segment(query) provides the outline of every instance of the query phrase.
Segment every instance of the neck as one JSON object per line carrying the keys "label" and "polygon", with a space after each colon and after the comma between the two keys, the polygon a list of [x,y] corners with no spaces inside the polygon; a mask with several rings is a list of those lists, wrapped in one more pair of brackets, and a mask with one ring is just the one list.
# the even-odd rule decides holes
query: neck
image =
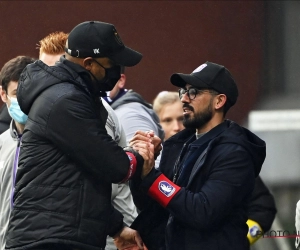
{"label": "neck", "polygon": [[214,116],[210,121],[201,127],[200,127],[196,129],[196,133],[199,134],[205,133],[209,131],[215,127],[220,124],[224,121],[224,118],[221,116]]}
{"label": "neck", "polygon": [[19,123],[15,121],[14,120],[16,128],[19,135],[23,134],[24,129],[25,125]]}

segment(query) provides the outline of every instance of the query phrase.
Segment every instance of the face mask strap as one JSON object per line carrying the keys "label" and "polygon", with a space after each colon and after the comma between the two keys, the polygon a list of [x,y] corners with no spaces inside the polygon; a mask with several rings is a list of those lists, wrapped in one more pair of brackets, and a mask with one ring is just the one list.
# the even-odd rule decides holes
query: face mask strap
{"label": "face mask strap", "polygon": [[7,93],[6,95],[7,97],[12,103],[15,99],[15,103],[16,101],[18,104],[17,98],[13,97],[10,97]]}
{"label": "face mask strap", "polygon": [[106,70],[107,69],[96,60],[93,58],[93,62],[94,61],[101,67]]}

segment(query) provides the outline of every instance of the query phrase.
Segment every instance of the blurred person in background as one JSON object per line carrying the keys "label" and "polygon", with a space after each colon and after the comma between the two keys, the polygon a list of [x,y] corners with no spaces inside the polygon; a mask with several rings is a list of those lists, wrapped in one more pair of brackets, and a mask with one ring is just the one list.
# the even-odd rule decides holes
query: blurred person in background
{"label": "blurred person in background", "polygon": [[20,144],[26,121],[28,117],[21,110],[18,103],[16,94],[17,94],[18,81],[23,70],[28,64],[32,63],[36,60],[27,56],[18,56],[5,63],[0,72],[0,90],[1,98],[8,110],[11,120],[9,129],[8,129],[0,135],[0,250],[4,250],[6,241],[6,236],[11,210],[13,206],[13,195],[15,179],[18,163]]}
{"label": "blurred person in background", "polygon": [[59,60],[62,55],[64,55],[66,43],[68,37],[67,33],[61,31],[57,31],[49,34],[38,42],[37,47],[38,51],[39,49],[39,59],[49,66],[53,66]]}
{"label": "blurred person in background", "polygon": [[[67,40],[68,34],[67,34],[63,32],[54,32],[41,39],[37,45],[37,49],[39,49],[39,59],[43,61],[46,65],[52,66],[56,63],[55,62],[59,60],[60,56],[64,54],[65,45]],[[9,126],[11,119],[8,113],[6,104],[5,106],[4,104],[0,109],[0,134],[9,128]]]}
{"label": "blurred person in background", "polygon": [[184,129],[183,122],[183,113],[182,104],[179,98],[178,93],[179,92],[165,91],[161,91],[156,97],[153,102],[153,108],[157,115],[158,115],[160,123],[164,131],[165,135],[164,141],[165,140],[182,130]]}
{"label": "blurred person in background", "polygon": [[[145,100],[142,96],[133,90],[125,88],[126,82],[125,67],[121,67],[121,76],[119,80],[115,86],[112,90],[107,92],[107,97],[103,97],[111,106],[115,111],[124,129],[126,136],[127,144],[134,135],[137,130],[144,131],[151,131],[162,140],[164,139],[164,133],[162,128],[159,122],[159,118],[153,109],[152,105]],[[160,156],[156,155],[155,165],[157,168],[159,164]]]}

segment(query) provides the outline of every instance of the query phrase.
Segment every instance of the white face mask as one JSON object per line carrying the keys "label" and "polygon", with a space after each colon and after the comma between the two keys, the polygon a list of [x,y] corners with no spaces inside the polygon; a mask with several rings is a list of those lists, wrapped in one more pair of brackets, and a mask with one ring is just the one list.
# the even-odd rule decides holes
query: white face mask
{"label": "white face mask", "polygon": [[28,118],[28,116],[22,112],[18,103],[17,98],[11,97],[7,96],[11,103],[9,108],[7,104],[8,111],[11,117],[17,122],[21,124],[25,124]]}

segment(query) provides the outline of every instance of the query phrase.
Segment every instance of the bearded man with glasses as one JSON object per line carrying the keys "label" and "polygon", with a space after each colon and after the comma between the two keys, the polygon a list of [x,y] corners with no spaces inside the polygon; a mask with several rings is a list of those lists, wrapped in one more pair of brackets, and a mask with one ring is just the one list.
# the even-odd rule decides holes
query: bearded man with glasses
{"label": "bearded man with glasses", "polygon": [[[132,226],[139,231],[148,249],[217,250],[249,250],[249,242],[247,238],[248,227],[246,223],[247,219],[247,204],[254,188],[255,178],[259,173],[265,158],[266,150],[265,142],[245,128],[230,120],[225,119],[226,112],[236,103],[238,95],[238,88],[231,74],[224,66],[209,62],[201,65],[190,74],[177,73],[172,75],[170,80],[173,85],[180,87],[179,96],[183,105],[183,124],[186,128],[168,139],[164,143],[159,169],[153,169],[141,180],[132,180],[131,188],[142,192],[132,192],[136,201],[143,199],[145,206],[139,208],[141,212]],[[138,151],[140,140],[147,140],[147,133],[138,132],[130,144]]]}

